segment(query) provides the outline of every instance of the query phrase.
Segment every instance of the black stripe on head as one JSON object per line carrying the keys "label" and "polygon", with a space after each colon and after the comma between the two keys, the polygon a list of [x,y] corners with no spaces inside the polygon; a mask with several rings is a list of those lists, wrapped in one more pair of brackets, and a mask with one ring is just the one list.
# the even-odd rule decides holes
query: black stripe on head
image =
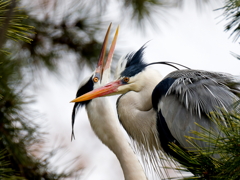
{"label": "black stripe on head", "polygon": [[[92,75],[89,80],[82,86],[79,88],[76,94],[76,98],[80,96],[93,90],[93,88],[94,84],[92,80]],[[74,125],[76,113],[79,108],[79,107],[83,107],[83,106],[88,104],[91,100],[89,100],[87,101],[79,102],[75,102],[74,105],[72,113],[72,130],[71,141],[73,137],[74,138],[75,138],[74,133]]]}
{"label": "black stripe on head", "polygon": [[146,49],[145,45],[141,47],[137,52],[133,53],[131,53],[126,56],[127,62],[125,69],[121,74],[121,76],[130,77],[134,76],[140,72],[142,72],[145,68],[147,65],[147,64],[143,62],[143,58],[145,47]]}

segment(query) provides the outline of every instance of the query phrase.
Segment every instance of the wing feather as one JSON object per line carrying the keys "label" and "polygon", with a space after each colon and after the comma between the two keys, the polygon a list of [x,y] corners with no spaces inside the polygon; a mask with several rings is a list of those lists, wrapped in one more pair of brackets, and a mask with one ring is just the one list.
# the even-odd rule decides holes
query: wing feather
{"label": "wing feather", "polygon": [[[208,115],[211,112],[220,112],[222,107],[226,110],[231,111],[234,103],[240,100],[240,79],[239,77],[224,73],[219,73],[195,70],[179,70],[171,73],[162,80],[154,89],[153,96],[159,96],[152,99],[159,99],[157,106],[153,104],[154,107],[158,107],[158,112],[161,112],[173,137],[180,143],[182,147],[187,148],[191,146],[186,140],[185,136],[194,136],[190,131],[200,131],[200,127],[196,125],[196,123],[204,127],[217,130],[213,122],[209,120]],[[171,79],[172,84],[171,83],[166,91],[161,90],[166,89],[164,81],[171,81],[168,79]],[[208,146],[205,142],[198,141],[197,144],[202,147],[206,147]],[[172,81],[173,78],[176,81]],[[156,104],[156,101],[152,102]]]}
{"label": "wing feather", "polygon": [[182,70],[180,71],[176,71],[167,76],[169,78],[174,78],[176,79],[169,89],[166,95],[175,94],[180,102],[192,113],[198,113],[200,116],[200,112],[203,113],[208,114],[213,111],[219,111],[219,108],[223,108],[227,110],[231,107],[231,105],[239,99],[240,91],[239,87],[240,83],[240,80],[238,81],[231,75],[223,73],[211,73],[206,71]]}

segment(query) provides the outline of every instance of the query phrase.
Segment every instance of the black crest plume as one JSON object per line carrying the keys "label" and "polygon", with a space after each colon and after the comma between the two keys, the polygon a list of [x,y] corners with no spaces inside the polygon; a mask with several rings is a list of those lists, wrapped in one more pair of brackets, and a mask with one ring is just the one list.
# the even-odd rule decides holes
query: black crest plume
{"label": "black crest plume", "polygon": [[125,69],[121,74],[121,76],[125,76],[130,77],[134,76],[144,70],[147,65],[144,61],[143,57],[144,53],[144,51],[146,47],[144,44],[137,52],[128,54],[125,58],[127,59],[127,63]]}
{"label": "black crest plume", "polygon": [[[80,96],[93,90],[93,86],[94,86],[92,79],[92,75],[89,80],[82,86],[79,88],[76,94],[76,98]],[[72,130],[71,141],[73,137],[75,140],[74,131],[74,125],[76,113],[79,108],[80,107],[81,107],[88,104],[91,100],[86,101],[80,102],[75,102],[74,105],[72,113]]]}

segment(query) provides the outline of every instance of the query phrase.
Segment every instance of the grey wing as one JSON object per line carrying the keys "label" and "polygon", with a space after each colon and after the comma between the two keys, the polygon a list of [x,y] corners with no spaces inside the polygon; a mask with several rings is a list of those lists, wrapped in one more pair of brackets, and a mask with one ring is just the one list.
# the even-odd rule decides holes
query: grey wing
{"label": "grey wing", "polygon": [[[209,119],[207,115],[212,111],[216,111],[220,112],[221,107],[222,108],[228,111],[231,111],[233,106],[232,105],[239,100],[240,91],[239,87],[240,81],[236,78],[231,75],[222,73],[215,73],[203,71],[189,70],[182,71],[176,71],[168,75],[165,79],[174,79],[173,83],[169,87],[165,95],[161,97],[158,106],[158,112],[160,110],[172,135],[183,147],[188,148],[190,145],[186,140],[184,136],[194,136],[190,131],[200,131],[200,127],[196,125],[196,123],[206,128],[212,128],[216,130],[215,124],[211,121]],[[197,144],[202,147],[206,147],[208,145],[201,141],[197,141]]]}
{"label": "grey wing", "polygon": [[[212,128],[216,130],[216,126],[213,122],[209,120],[207,116],[202,114],[200,118],[200,116],[196,114],[192,114],[188,109],[183,106],[174,95],[169,95],[169,96],[162,98],[160,107],[162,115],[164,118],[172,136],[177,140],[180,145],[186,149],[192,150],[191,146],[186,140],[186,136],[196,137],[197,139],[197,136],[190,132],[195,131],[200,132],[201,128],[194,123],[196,123],[208,129]],[[205,142],[201,141],[196,141],[197,145],[201,147],[206,147],[208,146]]]}

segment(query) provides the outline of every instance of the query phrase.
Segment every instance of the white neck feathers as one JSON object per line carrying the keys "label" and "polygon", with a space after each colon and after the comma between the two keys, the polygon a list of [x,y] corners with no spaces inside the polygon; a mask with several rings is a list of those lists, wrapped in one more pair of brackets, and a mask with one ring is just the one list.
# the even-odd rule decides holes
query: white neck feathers
{"label": "white neck feathers", "polygon": [[145,149],[150,149],[157,148],[159,143],[157,137],[158,135],[156,127],[156,118],[157,114],[152,107],[152,102],[151,98],[152,92],[156,85],[161,81],[162,77],[158,72],[152,69],[147,69],[140,73],[136,79],[140,79],[140,81],[136,80],[138,85],[135,91],[130,91],[120,97],[118,101],[117,108],[119,118],[123,126],[126,130],[129,135],[138,143],[144,145]]}
{"label": "white neck feathers", "polygon": [[145,180],[147,179],[145,175],[141,165],[133,151],[130,146],[122,130],[119,122],[116,116],[113,111],[110,103],[106,97],[98,98],[92,100],[86,107],[91,126],[94,131],[101,141],[113,151],[117,157],[119,161],[122,168],[124,174],[125,180]]}

